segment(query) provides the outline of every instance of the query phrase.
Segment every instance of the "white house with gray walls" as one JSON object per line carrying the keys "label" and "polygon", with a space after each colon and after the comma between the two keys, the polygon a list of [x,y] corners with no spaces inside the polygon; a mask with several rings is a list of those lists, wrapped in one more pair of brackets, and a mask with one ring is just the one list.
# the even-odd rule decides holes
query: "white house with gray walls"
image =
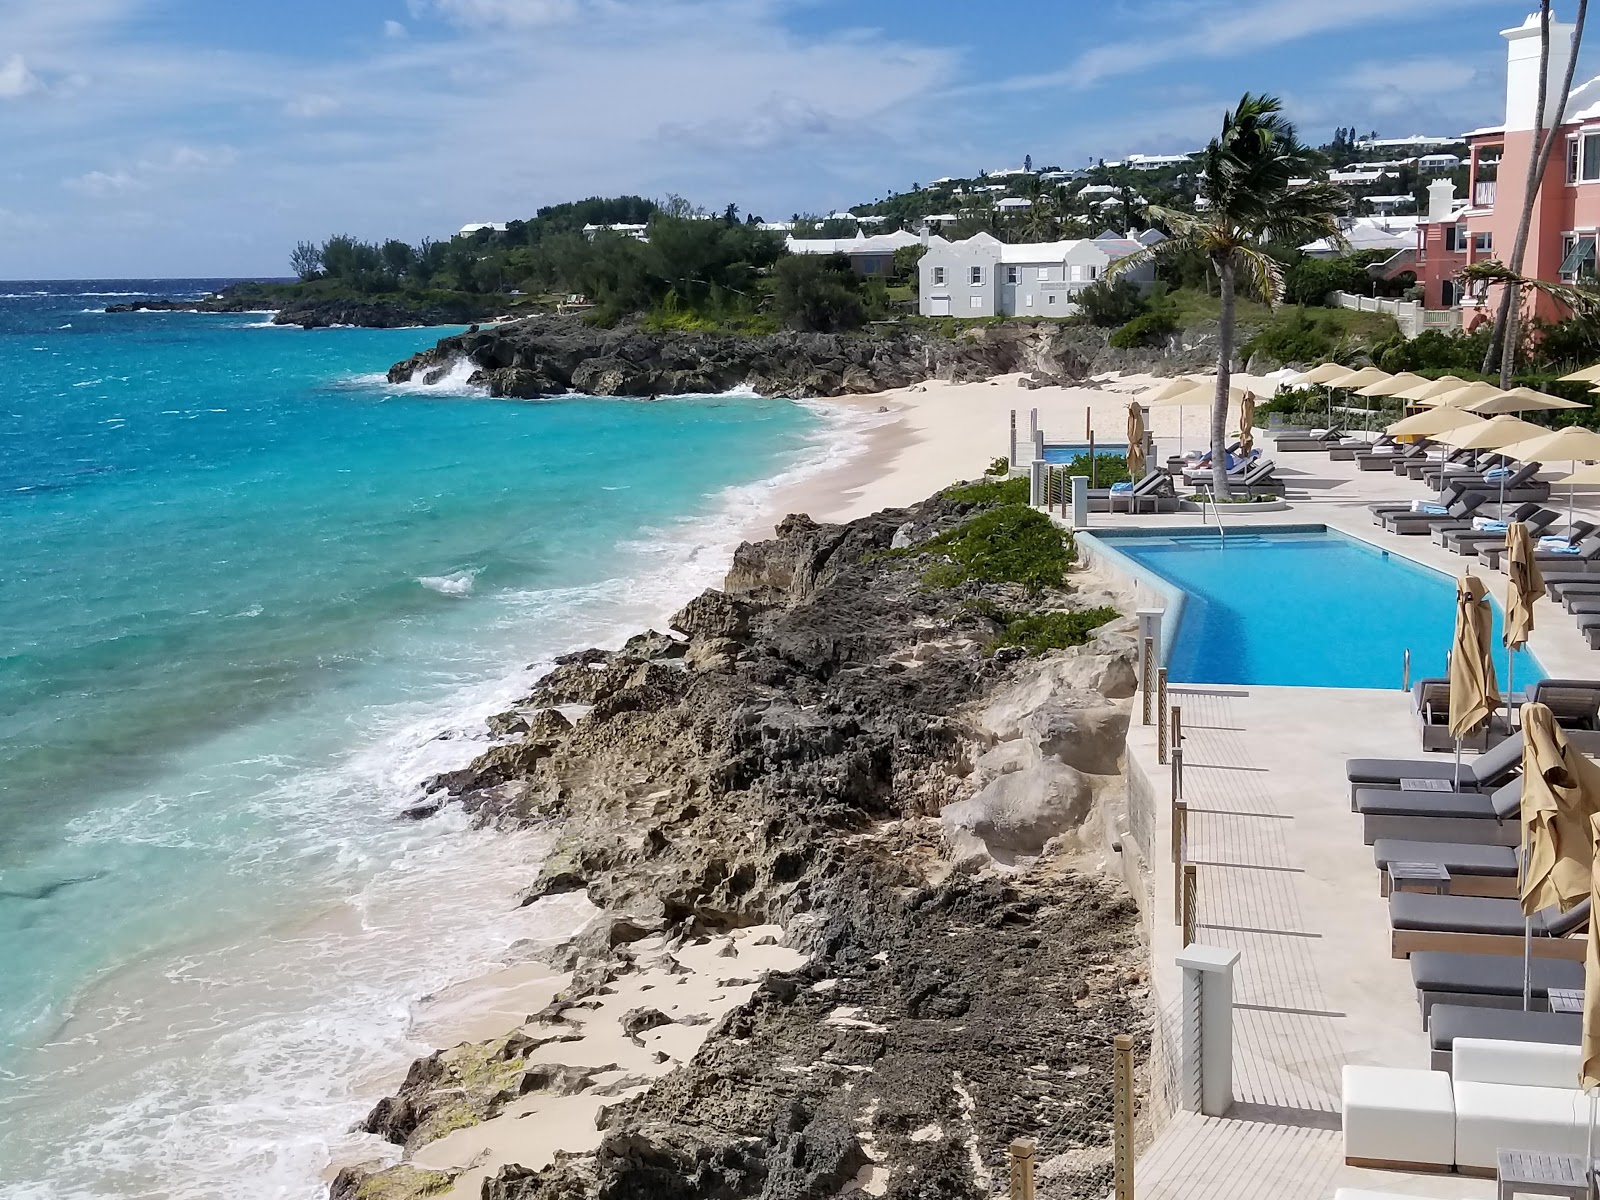
{"label": "white house with gray walls", "polygon": [[[1095,238],[1049,243],[1007,244],[985,232],[958,242],[935,236],[927,238],[927,250],[919,262],[921,315],[972,318],[1003,316],[1067,317],[1076,311],[1075,298],[1083,289],[1105,278],[1110,264],[1143,248],[1140,242],[1112,233]],[[1152,263],[1128,270],[1124,277],[1147,289],[1156,281]]]}

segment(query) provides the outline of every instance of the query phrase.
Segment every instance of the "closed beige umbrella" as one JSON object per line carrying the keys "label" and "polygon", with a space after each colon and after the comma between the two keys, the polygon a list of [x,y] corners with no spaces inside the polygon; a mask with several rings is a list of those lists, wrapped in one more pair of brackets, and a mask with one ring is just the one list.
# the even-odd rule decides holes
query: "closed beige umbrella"
{"label": "closed beige umbrella", "polygon": [[[1600,936],[1591,928],[1587,941],[1585,960],[1585,988],[1582,1024],[1580,1085],[1587,1091],[1600,1086]],[[1590,893],[1591,913],[1600,912],[1600,854],[1595,854],[1591,872]],[[1591,847],[1600,839],[1600,814],[1590,817]]]}
{"label": "closed beige umbrella", "polygon": [[1146,434],[1143,407],[1136,401],[1130,403],[1128,409],[1127,432],[1128,441],[1127,464],[1130,476],[1136,482],[1140,481],[1146,476],[1146,452],[1145,448]]}
{"label": "closed beige umbrella", "polygon": [[1241,455],[1248,457],[1253,452],[1253,431],[1255,416],[1256,398],[1254,394],[1247,391],[1240,404],[1239,428],[1238,432]]}
{"label": "closed beige umbrella", "polygon": [[1500,700],[1492,655],[1492,613],[1486,587],[1478,577],[1468,574],[1458,580],[1457,608],[1449,674],[1449,730],[1457,742],[1458,762],[1460,741],[1485,722],[1498,709]]}
{"label": "closed beige umbrella", "polygon": [[1594,855],[1590,818],[1600,810],[1600,767],[1570,745],[1547,705],[1526,704],[1520,709],[1523,740],[1521,815],[1524,862],[1520,898],[1525,916],[1550,906],[1566,912],[1590,894]]}
{"label": "closed beige umbrella", "polygon": [[1508,576],[1508,590],[1504,613],[1502,640],[1508,651],[1507,697],[1514,695],[1514,676],[1515,654],[1526,645],[1534,626],[1533,607],[1544,594],[1544,580],[1534,555],[1534,545],[1527,526],[1524,522],[1513,522],[1508,526],[1506,545],[1506,568]]}

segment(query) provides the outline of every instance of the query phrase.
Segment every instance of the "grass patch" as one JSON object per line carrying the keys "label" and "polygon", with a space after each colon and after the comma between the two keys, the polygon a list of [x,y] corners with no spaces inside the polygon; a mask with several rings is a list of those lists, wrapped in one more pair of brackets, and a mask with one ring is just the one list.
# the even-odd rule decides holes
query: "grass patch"
{"label": "grass patch", "polygon": [[[964,503],[986,508],[1002,505],[1028,505],[1030,497],[1030,487],[1028,478],[1002,479],[987,477],[979,482],[952,486],[943,492],[945,498],[958,503]],[[991,471],[1004,460],[997,459],[991,466]]]}
{"label": "grass patch", "polygon": [[1057,611],[1021,616],[1008,621],[1004,633],[991,645],[990,650],[1018,646],[1031,654],[1042,654],[1052,650],[1080,646],[1087,643],[1092,632],[1121,615],[1110,606],[1093,609],[1069,612]]}
{"label": "grass patch", "polygon": [[924,579],[933,587],[955,587],[966,583],[1019,584],[1034,593],[1063,584],[1065,573],[1075,560],[1076,551],[1071,535],[1042,514],[1019,503],[1007,503],[985,510],[959,526],[925,542],[923,549],[936,553],[944,560],[930,567]]}

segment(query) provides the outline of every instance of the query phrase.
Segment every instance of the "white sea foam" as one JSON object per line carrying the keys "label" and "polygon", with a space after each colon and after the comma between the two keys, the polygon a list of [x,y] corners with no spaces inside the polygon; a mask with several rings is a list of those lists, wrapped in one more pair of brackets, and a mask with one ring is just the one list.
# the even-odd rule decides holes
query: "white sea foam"
{"label": "white sea foam", "polygon": [[478,570],[464,570],[447,575],[419,577],[416,582],[425,588],[446,596],[461,597],[471,596],[474,588]]}
{"label": "white sea foam", "polygon": [[391,383],[384,374],[376,373],[354,376],[346,381],[348,385],[364,388],[376,388],[394,394],[417,395],[450,395],[480,397],[487,396],[487,389],[479,385],[468,384],[468,380],[478,369],[470,359],[462,357],[454,360],[446,372],[436,383],[428,384],[417,378],[405,383]]}

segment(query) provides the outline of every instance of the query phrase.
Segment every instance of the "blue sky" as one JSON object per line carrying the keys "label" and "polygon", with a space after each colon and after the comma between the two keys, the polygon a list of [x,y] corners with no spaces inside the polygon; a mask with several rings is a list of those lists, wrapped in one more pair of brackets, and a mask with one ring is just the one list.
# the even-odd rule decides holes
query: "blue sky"
{"label": "blue sky", "polygon": [[0,278],[285,274],[288,248],[299,238],[445,235],[467,222],[529,216],[541,204],[599,193],[682,194],[711,208],[734,202],[771,220],[871,199],[931,178],[1035,161],[1077,166],[1093,157],[1194,150],[1215,130],[1222,109],[1245,89],[1278,93],[1313,143],[1345,124],[1393,135],[1454,133],[1499,120],[1503,105],[1503,28],[1519,23],[1534,6],[1525,0],[726,0],[0,0]]}

